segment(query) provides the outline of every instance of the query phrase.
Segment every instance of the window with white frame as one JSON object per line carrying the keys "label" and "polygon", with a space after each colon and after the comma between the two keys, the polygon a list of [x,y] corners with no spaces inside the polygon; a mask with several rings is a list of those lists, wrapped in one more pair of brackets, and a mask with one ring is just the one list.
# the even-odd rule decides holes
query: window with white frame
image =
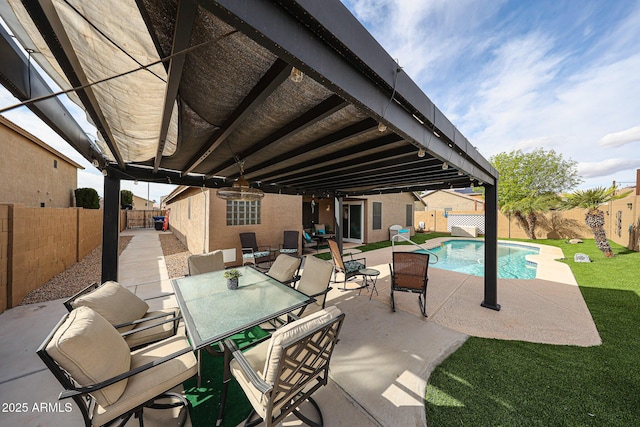
{"label": "window with white frame", "polygon": [[261,223],[260,206],[260,201],[247,201],[233,200],[235,201],[228,200],[226,207],[226,213],[227,225],[256,225]]}

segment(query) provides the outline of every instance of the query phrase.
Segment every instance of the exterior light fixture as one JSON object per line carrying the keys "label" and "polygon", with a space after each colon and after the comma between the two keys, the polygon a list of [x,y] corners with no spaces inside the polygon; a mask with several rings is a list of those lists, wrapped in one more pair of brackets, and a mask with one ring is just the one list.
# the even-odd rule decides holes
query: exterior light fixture
{"label": "exterior light fixture", "polygon": [[459,170],[458,172],[458,176],[462,176],[463,174],[463,172]]}
{"label": "exterior light fixture", "polygon": [[384,123],[380,122],[378,124],[378,131],[381,132],[385,132],[387,130],[387,126]]}
{"label": "exterior light fixture", "polygon": [[216,197],[226,200],[231,200],[254,201],[260,200],[264,197],[264,193],[262,190],[250,187],[249,182],[244,178],[243,162],[237,162],[240,169],[240,175],[233,183],[231,187],[219,188],[216,193]]}
{"label": "exterior light fixture", "polygon": [[106,177],[107,177],[108,173],[109,172],[105,169],[107,168],[104,169],[101,171],[103,176]]}
{"label": "exterior light fixture", "polygon": [[99,167],[99,163],[97,159],[93,159],[91,162],[92,166],[97,167],[95,168]]}
{"label": "exterior light fixture", "polygon": [[447,170],[448,168],[449,167],[447,162],[443,162],[442,167],[443,170]]}
{"label": "exterior light fixture", "polygon": [[420,148],[417,153],[417,156],[420,158],[424,158],[426,154],[426,151],[422,148]]}
{"label": "exterior light fixture", "polygon": [[300,83],[303,79],[304,75],[304,73],[298,69],[294,67],[291,70],[289,78],[292,82],[296,83]]}

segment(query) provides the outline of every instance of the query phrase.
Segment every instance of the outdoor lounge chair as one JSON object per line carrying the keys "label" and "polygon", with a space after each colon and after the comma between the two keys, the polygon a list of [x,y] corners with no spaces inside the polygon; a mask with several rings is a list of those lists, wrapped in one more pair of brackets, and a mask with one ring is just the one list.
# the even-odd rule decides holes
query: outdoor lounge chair
{"label": "outdoor lounge chair", "polygon": [[419,293],[418,301],[422,314],[427,318],[426,307],[426,294],[428,279],[427,275],[429,262],[429,254],[424,253],[406,252],[393,252],[393,264],[390,264],[391,276],[391,303],[392,309],[395,313],[394,291],[399,291],[415,293]]}
{"label": "outdoor lounge chair", "polygon": [[266,274],[279,281],[292,287],[301,278],[298,274],[302,260],[301,258],[292,256],[285,254],[281,254],[276,259]]}
{"label": "outdoor lounge chair", "polygon": [[193,276],[194,275],[221,270],[225,269],[223,254],[222,250],[217,250],[208,253],[191,255],[188,258],[188,263],[189,275]]}
{"label": "outdoor lounge chair", "polygon": [[[329,363],[345,316],[338,308],[332,306],[304,318],[294,321],[275,331],[269,339],[244,352],[240,351],[231,339],[225,340],[224,344],[232,353],[231,372],[242,388],[254,409],[244,424],[252,426],[264,421],[267,427],[275,426],[291,413],[308,425],[323,426],[322,412],[311,396],[316,390],[327,384]],[[319,416],[318,424],[299,412],[298,407],[305,401],[309,401]]]}
{"label": "outdoor lounge chair", "polygon": [[239,233],[241,242],[241,248],[243,260],[243,265],[249,264],[253,264],[257,267],[259,263],[270,261],[270,256],[271,254],[269,246],[258,246],[257,244],[256,237],[254,232]]}
{"label": "outdoor lounge chair", "polygon": [[334,266],[332,263],[320,259],[313,256],[306,256],[305,259],[303,273],[297,286],[297,290],[310,297],[314,297],[316,301],[302,308],[297,314],[299,316],[306,316],[325,308],[326,297],[328,293],[332,288],[329,286]]}
{"label": "outdoor lounge chair", "polygon": [[68,311],[83,306],[89,307],[96,311],[117,329],[123,336],[130,348],[137,348],[166,338],[176,334],[180,318],[180,310],[176,307],[150,311],[147,302],[141,299],[126,288],[113,281],[108,281],[100,286],[95,282],[63,302]]}
{"label": "outdoor lounge chair", "polygon": [[280,246],[279,252],[282,254],[297,255],[299,250],[299,231],[293,231],[287,230],[283,232],[283,242]]}
{"label": "outdoor lounge chair", "polygon": [[304,254],[304,249],[309,248],[315,248],[316,252],[318,252],[318,241],[311,238],[307,232],[305,231],[303,234],[303,252]]}
{"label": "outdoor lounge chair", "polygon": [[359,274],[359,270],[366,268],[366,258],[353,259],[353,254],[349,254],[351,259],[347,261],[344,261],[337,244],[338,243],[331,239],[327,241],[329,245],[335,267],[334,272],[334,282],[337,282],[336,277],[338,273],[342,273],[344,277],[343,284],[343,289],[346,289],[346,284],[347,280]]}
{"label": "outdoor lounge chair", "polygon": [[[134,413],[139,419],[139,424],[143,427],[142,414],[143,408],[164,409],[172,407],[181,407],[178,425],[183,425],[187,414],[187,401],[177,393],[166,393],[197,373],[197,362],[186,336],[177,335],[132,352],[126,342],[107,320],[88,307],[80,307],[65,315],[37,350],[37,354],[65,389],[58,399],[72,398],[79,407],[86,426],[101,426],[123,417],[122,426]],[[153,403],[157,399],[170,399],[173,403]]]}

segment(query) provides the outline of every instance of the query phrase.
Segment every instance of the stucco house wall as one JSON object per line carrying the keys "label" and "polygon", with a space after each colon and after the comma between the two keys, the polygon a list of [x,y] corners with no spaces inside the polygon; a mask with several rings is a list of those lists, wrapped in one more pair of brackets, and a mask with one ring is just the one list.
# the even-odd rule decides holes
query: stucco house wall
{"label": "stucco house wall", "polygon": [[20,203],[28,207],[70,208],[74,206],[74,191],[77,186],[77,169],[83,167],[49,146],[45,143],[0,115],[0,183],[0,203]]}
{"label": "stucco house wall", "polygon": [[454,191],[446,190],[436,190],[425,196],[422,199],[426,206],[427,210],[444,211],[445,209],[455,211],[484,211],[484,204],[483,200],[458,193]]}

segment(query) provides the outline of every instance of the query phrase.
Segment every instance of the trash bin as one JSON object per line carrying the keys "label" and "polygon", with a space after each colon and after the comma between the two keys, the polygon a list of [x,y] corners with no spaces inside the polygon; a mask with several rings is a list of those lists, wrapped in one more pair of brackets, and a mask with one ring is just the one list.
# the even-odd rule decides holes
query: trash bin
{"label": "trash bin", "polygon": [[164,216],[155,216],[153,217],[154,221],[155,230],[160,231],[163,229],[164,222],[165,218]]}

